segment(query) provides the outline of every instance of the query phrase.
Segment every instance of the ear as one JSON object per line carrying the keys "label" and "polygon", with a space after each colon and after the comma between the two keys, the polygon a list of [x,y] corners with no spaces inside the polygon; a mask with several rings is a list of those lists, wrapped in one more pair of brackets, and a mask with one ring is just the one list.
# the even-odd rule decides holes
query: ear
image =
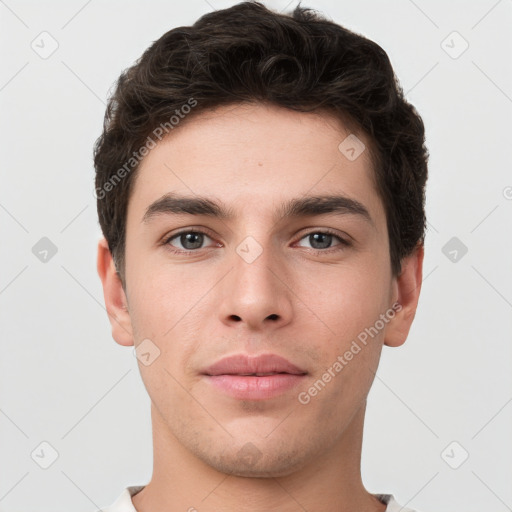
{"label": "ear", "polygon": [[124,346],[134,345],[131,321],[128,310],[127,299],[120,279],[116,271],[115,265],[106,240],[103,236],[98,243],[97,266],[97,270],[102,283],[105,303],[107,312],[112,328],[112,336],[117,343]]}
{"label": "ear", "polygon": [[394,303],[398,302],[401,306],[400,310],[396,309],[396,314],[387,326],[384,341],[384,345],[395,347],[402,345],[406,340],[416,312],[422,281],[422,275],[424,252],[424,246],[420,243],[412,254],[402,259],[402,268],[399,276],[395,277],[393,297],[395,297]]}

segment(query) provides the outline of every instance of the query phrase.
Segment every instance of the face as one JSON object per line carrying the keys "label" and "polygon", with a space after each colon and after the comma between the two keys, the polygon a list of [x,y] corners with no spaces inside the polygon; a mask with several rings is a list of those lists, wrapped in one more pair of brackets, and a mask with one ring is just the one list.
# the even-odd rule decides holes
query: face
{"label": "face", "polygon": [[[149,152],[140,166],[128,208],[126,244],[126,296],[132,342],[147,358],[138,364],[161,430],[214,469],[243,476],[282,476],[300,468],[322,453],[336,449],[355,414],[364,408],[386,335],[398,320],[392,307],[398,297],[396,279],[392,276],[385,212],[374,185],[367,148],[354,160],[337,148],[350,133],[340,122],[326,115],[294,112],[276,107],[239,104],[203,113],[183,124]],[[232,362],[215,372],[209,367],[232,355],[241,355],[240,366]],[[271,360],[255,360],[259,356],[271,354],[286,359],[293,367]],[[200,205],[175,201],[178,197],[211,201]],[[149,208],[170,192],[174,200]],[[337,197],[332,202],[306,199],[322,196]],[[240,375],[246,373],[275,373],[271,375]],[[361,134],[359,140],[369,145]]]}

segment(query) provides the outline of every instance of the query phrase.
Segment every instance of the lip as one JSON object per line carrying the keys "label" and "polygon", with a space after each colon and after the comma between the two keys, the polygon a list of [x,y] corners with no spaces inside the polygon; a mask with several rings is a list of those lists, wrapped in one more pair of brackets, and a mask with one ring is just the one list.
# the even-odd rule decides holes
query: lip
{"label": "lip", "polygon": [[291,389],[302,382],[307,372],[284,358],[275,354],[261,354],[257,356],[250,356],[246,354],[237,354],[221,359],[203,371],[205,378],[217,389],[237,399],[254,400],[265,400],[279,395]]}

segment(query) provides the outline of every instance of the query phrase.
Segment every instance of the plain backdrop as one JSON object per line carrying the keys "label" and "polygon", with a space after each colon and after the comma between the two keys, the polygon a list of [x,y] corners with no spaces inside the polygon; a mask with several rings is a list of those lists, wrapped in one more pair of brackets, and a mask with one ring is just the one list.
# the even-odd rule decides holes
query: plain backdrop
{"label": "plain backdrop", "polygon": [[[92,147],[101,130],[107,94],[122,70],[132,64],[151,43],[173,27],[192,24],[201,14],[237,3],[217,0],[157,1],[72,0],[68,2],[0,0],[0,170],[1,271],[0,276],[0,511],[92,511],[111,504],[127,485],[146,484],[151,477],[152,457],[149,400],[139,374],[132,347],[119,347],[112,338],[96,267],[96,247],[101,234],[96,214]],[[428,222],[423,286],[417,316],[407,343],[398,349],[385,347],[368,403],[362,459],[363,480],[369,492],[392,493],[399,503],[426,512],[512,511],[512,241],[511,119],[512,115],[512,1],[386,1],[303,1],[301,5],[316,8],[329,18],[376,41],[387,51],[408,100],[414,104],[425,121],[430,159],[427,207]],[[297,1],[278,0],[263,3],[277,10],[292,11]]]}

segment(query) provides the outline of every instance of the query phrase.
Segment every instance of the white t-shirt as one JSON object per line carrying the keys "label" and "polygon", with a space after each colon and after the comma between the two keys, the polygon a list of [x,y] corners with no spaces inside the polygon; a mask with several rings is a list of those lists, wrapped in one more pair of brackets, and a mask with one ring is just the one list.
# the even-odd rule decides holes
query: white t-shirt
{"label": "white t-shirt", "polygon": [[[102,509],[97,512],[137,512],[132,502],[131,497],[144,488],[144,485],[128,486],[115,502],[109,507]],[[373,495],[383,503],[388,505],[385,512],[420,512],[409,508],[401,507],[395,500],[393,495],[387,494],[375,494]]]}

